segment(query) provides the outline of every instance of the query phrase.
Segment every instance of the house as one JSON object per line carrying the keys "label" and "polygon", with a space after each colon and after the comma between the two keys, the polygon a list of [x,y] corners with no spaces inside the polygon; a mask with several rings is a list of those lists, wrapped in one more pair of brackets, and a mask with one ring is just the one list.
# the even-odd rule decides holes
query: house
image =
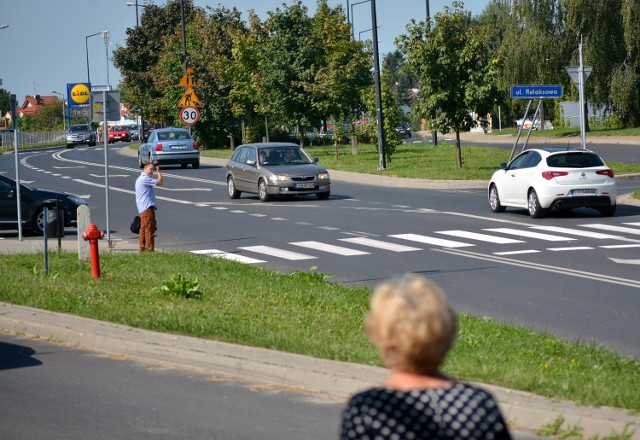
{"label": "house", "polygon": [[46,105],[54,102],[58,102],[59,98],[56,96],[46,96],[36,95],[34,96],[26,96],[24,101],[22,105],[17,108],[17,112],[20,117],[28,116],[32,116],[36,113],[42,108]]}

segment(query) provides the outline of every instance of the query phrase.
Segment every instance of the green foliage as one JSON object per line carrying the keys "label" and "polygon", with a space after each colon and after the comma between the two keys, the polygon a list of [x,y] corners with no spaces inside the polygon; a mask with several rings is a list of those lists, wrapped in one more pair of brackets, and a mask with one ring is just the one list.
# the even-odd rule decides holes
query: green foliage
{"label": "green foliage", "polygon": [[202,299],[202,293],[199,289],[199,284],[197,278],[193,281],[180,274],[174,274],[171,279],[163,282],[161,288],[155,288],[174,296],[179,296],[188,299]]}
{"label": "green foliage", "polygon": [[298,277],[299,278],[304,279],[310,282],[325,282],[329,278],[331,278],[331,275],[316,272],[318,266],[312,266],[308,272],[304,272],[296,270],[290,273],[290,276]]}
{"label": "green foliage", "polygon": [[[490,57],[487,44],[480,28],[473,28],[468,13],[464,13],[462,3],[454,1],[451,8],[447,7],[435,16],[435,28],[432,30],[423,23],[412,22],[408,27],[408,35],[399,37],[398,43],[402,51],[407,54],[407,61],[420,80],[420,90],[414,110],[424,117],[430,118],[430,126],[442,132],[458,132],[471,128],[473,121],[469,112],[475,110],[482,114],[483,110],[491,108],[496,93],[495,86],[495,77],[499,64],[498,60]],[[456,166],[462,167],[462,160],[458,135],[457,144]]]}

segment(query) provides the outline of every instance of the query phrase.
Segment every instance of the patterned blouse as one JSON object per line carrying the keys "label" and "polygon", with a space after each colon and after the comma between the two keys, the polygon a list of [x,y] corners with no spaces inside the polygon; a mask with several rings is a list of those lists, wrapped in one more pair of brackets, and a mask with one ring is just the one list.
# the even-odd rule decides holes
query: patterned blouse
{"label": "patterned blouse", "polygon": [[504,419],[492,395],[477,387],[457,381],[451,387],[406,390],[399,390],[377,387],[362,392],[352,397],[343,412],[341,435],[341,439],[401,440],[418,439],[507,439],[511,438]]}

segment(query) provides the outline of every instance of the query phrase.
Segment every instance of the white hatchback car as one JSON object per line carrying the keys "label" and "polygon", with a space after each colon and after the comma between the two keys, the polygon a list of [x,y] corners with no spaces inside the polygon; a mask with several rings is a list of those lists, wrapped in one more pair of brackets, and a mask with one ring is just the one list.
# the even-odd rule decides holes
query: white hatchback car
{"label": "white hatchback car", "polygon": [[504,212],[506,207],[527,208],[531,217],[543,217],[549,209],[562,210],[584,207],[598,209],[603,216],[611,216],[615,214],[616,208],[617,186],[613,171],[607,166],[601,157],[590,150],[557,148],[527,149],[513,159],[509,164],[501,164],[499,169],[492,176],[488,189],[489,206],[493,212]]}

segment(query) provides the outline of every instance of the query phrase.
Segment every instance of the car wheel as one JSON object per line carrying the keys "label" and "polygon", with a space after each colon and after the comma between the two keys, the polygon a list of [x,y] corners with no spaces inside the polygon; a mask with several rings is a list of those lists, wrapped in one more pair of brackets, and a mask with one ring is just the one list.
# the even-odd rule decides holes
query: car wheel
{"label": "car wheel", "polygon": [[144,164],[145,165],[143,161],[139,152],[138,153],[138,158],[139,168],[144,168]]}
{"label": "car wheel", "polygon": [[192,168],[197,169],[200,167],[200,162],[199,160],[193,163],[192,164]]}
{"label": "car wheel", "polygon": [[33,234],[38,235],[43,235],[45,226],[44,219],[44,208],[40,208],[35,212],[32,222],[32,230]]}
{"label": "car wheel", "polygon": [[498,192],[496,185],[491,185],[489,192],[489,201],[491,210],[495,213],[499,213],[504,212],[506,208],[503,206],[501,204]]}
{"label": "car wheel", "polygon": [[258,187],[258,192],[259,200],[262,202],[267,202],[270,198],[268,193],[267,192],[267,185],[265,181],[261,179],[259,182]]}
{"label": "car wheel", "polygon": [[320,200],[325,200],[329,199],[330,195],[330,192],[328,191],[326,192],[316,193],[316,197]]}
{"label": "car wheel", "polygon": [[611,205],[613,206],[608,206],[603,208],[599,208],[599,210],[602,216],[607,217],[609,217],[614,215],[616,211],[617,205]]}
{"label": "car wheel", "polygon": [[66,144],[66,148],[68,149],[73,148],[73,144]]}
{"label": "car wheel", "polygon": [[233,199],[237,199],[241,196],[241,192],[236,190],[235,182],[232,176],[229,176],[227,180],[227,185],[229,198]]}
{"label": "car wheel", "polygon": [[181,163],[180,165],[182,166],[180,167],[184,169],[187,168],[188,164],[186,163]]}
{"label": "car wheel", "polygon": [[541,207],[537,194],[535,190],[531,190],[528,195],[528,210],[531,217],[536,218],[540,218],[544,216],[547,211]]}
{"label": "car wheel", "polygon": [[96,142],[94,141],[95,142],[90,142],[89,145],[90,147],[94,147],[96,146]]}

